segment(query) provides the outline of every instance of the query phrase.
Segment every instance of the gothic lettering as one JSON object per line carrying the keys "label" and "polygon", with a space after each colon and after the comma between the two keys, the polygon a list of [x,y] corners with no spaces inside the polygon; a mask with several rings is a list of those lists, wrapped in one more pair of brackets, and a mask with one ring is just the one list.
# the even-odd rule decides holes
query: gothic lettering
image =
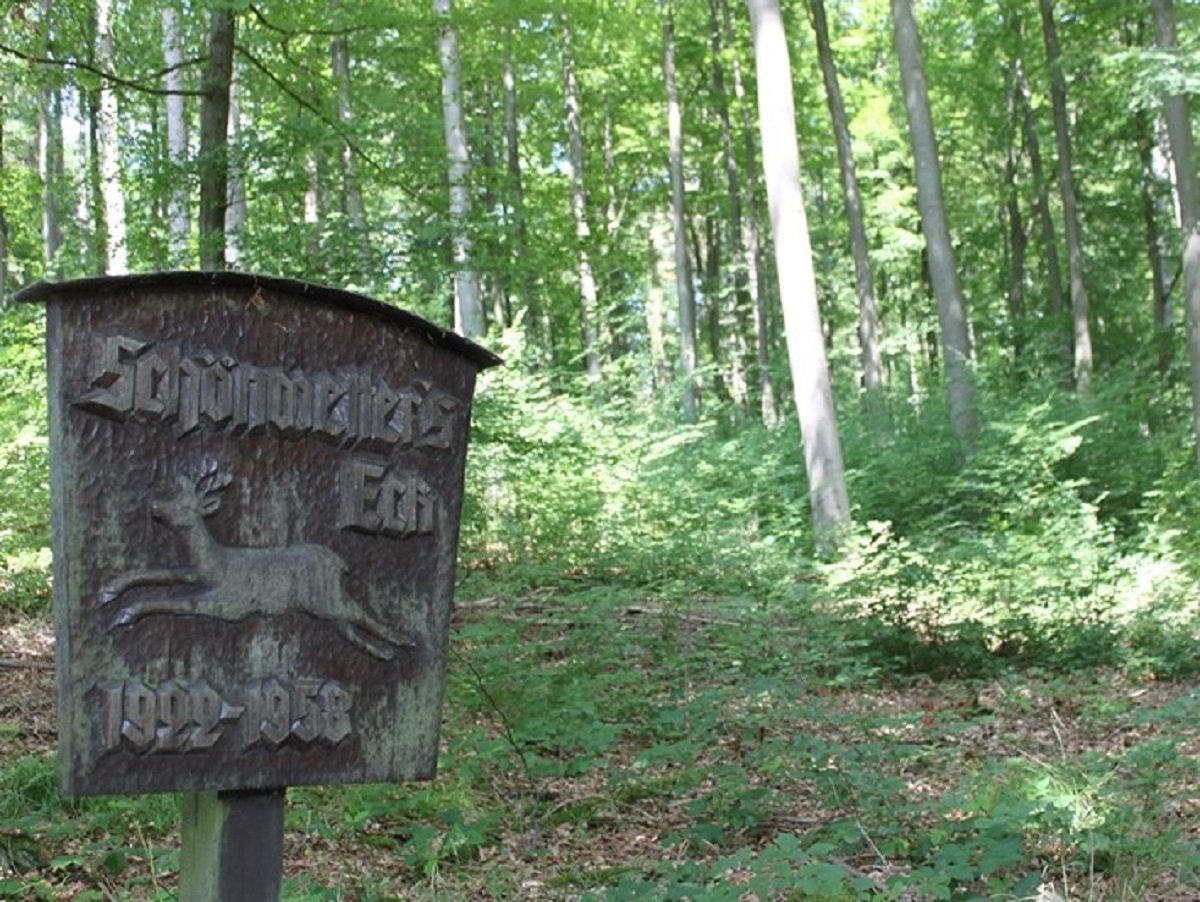
{"label": "gothic lettering", "polygon": [[155,688],[136,680],[96,687],[98,737],[102,755],[122,750],[138,755],[177,754],[208,751],[227,735],[232,735],[237,752],[260,746],[273,751],[286,747],[304,748],[318,743],[332,748],[351,735],[352,695],[336,681],[307,678],[286,681],[271,678],[234,688],[227,699],[202,680],[187,685],[171,679]]}
{"label": "gothic lettering", "polygon": [[121,422],[129,421],[172,423],[180,436],[202,427],[247,436],[269,431],[289,441],[311,436],[347,449],[385,453],[393,448],[452,448],[465,413],[460,402],[424,381],[398,387],[357,368],[309,373],[249,364],[204,350],[185,355],[176,342],[153,343],[119,335],[99,339],[92,360],[93,375],[88,390],[74,401],[75,407]]}
{"label": "gothic lettering", "polygon": [[439,501],[433,490],[423,478],[415,472],[391,468],[379,462],[361,458],[351,458],[343,464],[341,482],[341,506],[339,526],[346,529],[399,538],[433,534]]}

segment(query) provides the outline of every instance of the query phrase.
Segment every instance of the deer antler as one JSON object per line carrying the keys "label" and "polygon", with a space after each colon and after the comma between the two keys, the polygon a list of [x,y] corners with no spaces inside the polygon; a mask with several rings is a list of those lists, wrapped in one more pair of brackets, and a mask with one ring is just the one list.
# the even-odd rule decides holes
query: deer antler
{"label": "deer antler", "polygon": [[210,463],[205,469],[197,480],[195,488],[197,498],[200,500],[200,509],[203,516],[207,517],[216,512],[220,505],[220,499],[217,494],[231,483],[233,479],[232,475],[228,473],[221,473],[215,463]]}

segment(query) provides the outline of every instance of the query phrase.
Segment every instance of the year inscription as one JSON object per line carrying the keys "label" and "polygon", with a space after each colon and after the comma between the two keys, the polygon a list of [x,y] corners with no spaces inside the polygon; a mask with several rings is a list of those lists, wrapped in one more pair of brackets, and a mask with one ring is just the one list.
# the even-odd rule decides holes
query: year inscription
{"label": "year inscription", "polygon": [[259,746],[274,750],[284,746],[305,747],[317,742],[333,747],[352,733],[350,717],[353,696],[334,680],[298,679],[285,683],[273,678],[241,685],[224,697],[203,680],[187,684],[172,680],[153,688],[137,680],[97,687],[102,755],[122,749],[141,755],[201,752],[210,749],[229,733],[236,749],[243,751]]}

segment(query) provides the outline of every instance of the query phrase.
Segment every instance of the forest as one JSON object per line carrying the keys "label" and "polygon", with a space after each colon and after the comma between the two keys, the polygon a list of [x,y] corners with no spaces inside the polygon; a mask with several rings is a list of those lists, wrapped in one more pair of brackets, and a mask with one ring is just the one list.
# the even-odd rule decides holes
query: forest
{"label": "forest", "polygon": [[178,800],[168,794],[63,800],[57,783],[44,308],[10,298],[37,281],[169,270],[240,270],[346,288],[395,305],[481,343],[506,361],[481,375],[474,402],[438,778],[427,783],[291,788],[287,799],[284,899],[1175,900],[1200,898],[1200,202],[1190,95],[1200,89],[1200,2],[1192,0],[126,0],[4,0],[0,41],[0,898],[175,899],[180,863]]}

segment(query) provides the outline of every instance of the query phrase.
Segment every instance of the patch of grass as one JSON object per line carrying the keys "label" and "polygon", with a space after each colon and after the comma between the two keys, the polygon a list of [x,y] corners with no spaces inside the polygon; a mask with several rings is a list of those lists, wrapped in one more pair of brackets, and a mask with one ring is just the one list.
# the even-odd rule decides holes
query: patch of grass
{"label": "patch of grass", "polygon": [[[550,377],[517,375],[482,392],[464,537],[464,573],[453,629],[439,777],[429,784],[301,788],[290,792],[288,899],[917,899],[1028,898],[1044,884],[1066,898],[1184,898],[1197,895],[1198,711],[1197,586],[1173,533],[1113,528],[1077,454],[1096,438],[1093,420],[1047,405],[1014,406],[985,435],[979,456],[965,470],[945,466],[945,444],[859,463],[863,523],[838,561],[819,563],[808,557],[807,492],[794,428],[776,432],[713,422],[663,431],[550,389]],[[179,814],[171,796],[62,802],[57,795],[55,766],[41,732],[0,731],[0,865],[8,865],[0,891],[30,898],[166,898],[175,887]],[[46,501],[35,484],[44,462],[38,436],[0,427],[0,500],[26,492],[0,519],[0,582],[8,619],[47,617]]]}
{"label": "patch of grass", "polygon": [[[429,784],[301,788],[290,793],[288,831],[304,848],[305,872],[289,876],[286,898],[591,898],[595,899],[744,898],[746,893],[804,899],[1020,897],[1047,879],[1069,893],[1125,891],[1150,899],[1165,886],[1190,893],[1200,864],[1190,832],[1197,825],[1189,803],[1200,778],[1181,746],[1198,742],[1192,686],[1134,682],[1111,670],[1105,677],[1012,674],[990,681],[843,682],[868,649],[831,640],[827,667],[809,667],[819,656],[821,616],[711,599],[672,614],[661,600],[604,594],[585,584],[548,602],[514,598],[460,611],[439,779]],[[170,891],[177,868],[177,807],[173,797],[60,801],[53,759],[44,755],[10,760],[0,774],[0,837],[8,838],[28,898],[54,898],[69,887],[133,898],[155,898]]]}

